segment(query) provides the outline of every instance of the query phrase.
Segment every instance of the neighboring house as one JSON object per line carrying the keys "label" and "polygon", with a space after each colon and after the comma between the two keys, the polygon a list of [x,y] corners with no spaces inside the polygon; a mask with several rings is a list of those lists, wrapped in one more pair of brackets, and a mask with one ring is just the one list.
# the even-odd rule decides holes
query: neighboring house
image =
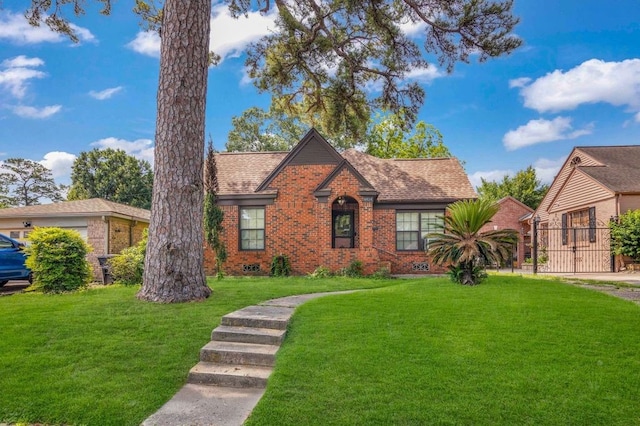
{"label": "neighboring house", "polygon": [[[431,264],[425,253],[426,234],[435,231],[434,224],[439,223],[446,207],[457,200],[477,197],[459,161],[453,158],[393,160],[380,159],[352,149],[339,153],[316,131],[311,129],[291,152],[221,153],[216,155],[218,187],[217,202],[224,212],[223,239],[229,256],[223,267],[225,272],[232,275],[253,274],[268,275],[273,257],[281,254],[289,256],[293,274],[310,273],[321,265],[333,271],[349,266],[354,260],[362,262],[365,273],[372,273],[384,266],[394,274],[405,273],[442,272],[443,268]],[[213,273],[215,266],[213,253],[207,249],[205,264],[208,273]]]}
{"label": "neighboring house", "polygon": [[513,256],[512,260],[513,264],[508,263],[507,266],[521,267],[526,259],[530,258],[531,254],[531,249],[530,245],[531,241],[530,228],[529,220],[534,210],[511,196],[507,196],[497,201],[499,209],[490,222],[481,229],[481,232],[486,232],[491,230],[512,229],[518,232],[518,242],[513,248]]}
{"label": "neighboring house", "polygon": [[539,270],[553,272],[605,272],[619,269],[611,257],[608,223],[627,211],[640,208],[640,145],[620,146],[575,147],[566,160],[535,213],[534,219],[539,221],[538,253],[542,259]]}
{"label": "neighboring house", "polygon": [[97,257],[112,254],[117,254],[123,249],[136,244],[141,238],[144,229],[148,227],[150,216],[150,211],[121,204],[101,199],[90,199],[12,208],[0,209],[0,232],[20,241],[27,242],[28,233],[35,227],[56,227],[76,230],[94,250],[87,256],[94,269],[95,280],[102,281],[102,273]]}

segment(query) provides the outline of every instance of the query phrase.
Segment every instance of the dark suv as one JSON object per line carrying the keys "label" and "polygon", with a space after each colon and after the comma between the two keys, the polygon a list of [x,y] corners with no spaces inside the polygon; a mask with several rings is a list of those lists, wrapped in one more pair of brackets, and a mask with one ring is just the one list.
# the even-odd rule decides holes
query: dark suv
{"label": "dark suv", "polygon": [[25,245],[20,242],[10,238],[0,233],[0,287],[4,285],[10,280],[27,280],[31,283],[32,277],[31,271],[25,266],[26,255],[24,251]]}

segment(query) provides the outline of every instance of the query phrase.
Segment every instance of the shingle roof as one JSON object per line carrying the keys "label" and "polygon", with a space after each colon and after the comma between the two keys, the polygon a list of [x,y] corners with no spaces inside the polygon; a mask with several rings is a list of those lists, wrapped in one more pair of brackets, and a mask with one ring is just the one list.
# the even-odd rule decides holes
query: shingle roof
{"label": "shingle roof", "polygon": [[287,156],[288,152],[248,152],[246,153],[220,153],[216,154],[216,161],[218,184],[218,195],[224,195],[249,194],[254,193],[257,188],[280,163]]}
{"label": "shingle roof", "polygon": [[354,149],[349,149],[342,154],[375,188],[379,192],[378,201],[384,202],[388,201],[451,200],[463,198],[476,198],[477,196],[466,174],[456,158],[410,159],[381,159],[358,151]]}
{"label": "shingle roof", "polygon": [[617,193],[631,193],[640,192],[640,145],[630,145],[628,146],[610,146],[588,147],[577,147],[576,150],[583,152],[602,164],[602,166],[578,166],[579,170],[585,173],[604,185],[609,189]]}
{"label": "shingle roof", "polygon": [[[358,151],[352,148],[341,154],[379,193],[378,201],[384,202],[399,201],[418,201],[451,200],[463,198],[473,198],[477,196],[472,187],[466,174],[456,159],[450,158],[400,160],[402,159],[380,159]],[[219,195],[231,195],[252,194],[277,166],[284,160],[288,153],[284,152],[259,152],[255,153],[216,153],[216,162],[218,173]]]}
{"label": "shingle roof", "polygon": [[99,216],[106,215],[111,216],[115,215],[131,217],[137,220],[150,221],[150,211],[145,209],[137,208],[118,203],[113,202],[98,198],[70,201],[56,203],[12,208],[0,209],[0,218],[15,217],[72,216]]}

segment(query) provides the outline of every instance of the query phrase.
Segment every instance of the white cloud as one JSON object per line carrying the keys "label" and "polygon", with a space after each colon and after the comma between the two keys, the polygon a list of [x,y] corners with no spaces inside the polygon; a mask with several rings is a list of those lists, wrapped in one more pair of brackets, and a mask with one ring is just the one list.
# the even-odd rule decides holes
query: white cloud
{"label": "white cloud", "polygon": [[[35,44],[47,42],[52,43],[56,43],[64,41],[68,39],[67,37],[52,31],[47,26],[43,24],[38,27],[31,26],[22,14],[13,13],[8,11],[0,11],[0,39],[19,44]],[[95,37],[88,29],[80,27],[74,24],[70,24],[71,28],[75,31],[80,40],[86,42],[91,42],[95,41]]]}
{"label": "white cloud", "polygon": [[101,149],[109,148],[116,149],[120,149],[124,151],[128,154],[140,159],[148,161],[149,163],[153,165],[154,159],[154,152],[153,141],[149,139],[139,139],[134,141],[130,141],[113,137],[110,137],[102,139],[90,144]]}
{"label": "white cloud", "polygon": [[469,175],[469,179],[473,187],[475,188],[479,187],[482,183],[482,179],[489,182],[494,182],[501,181],[505,175],[512,175],[515,173],[513,171],[508,169],[504,170],[496,169],[498,170],[484,171],[479,171],[472,173],[474,174]]}
{"label": "white cloud", "polygon": [[429,83],[435,79],[444,75],[443,73],[434,66],[429,66],[425,68],[417,68],[410,71],[406,74],[406,79],[414,80],[421,83]]}
{"label": "white cloud", "polygon": [[94,98],[100,100],[105,100],[110,98],[115,94],[122,90],[122,86],[117,86],[119,87],[109,88],[98,92],[93,90],[89,92],[89,95]]}
{"label": "white cloud", "polygon": [[47,106],[42,108],[36,108],[36,107],[20,105],[18,106],[12,107],[13,112],[17,115],[24,118],[41,119],[47,118],[57,113],[61,110],[62,106],[58,105]]}
{"label": "white cloud", "polygon": [[635,112],[640,111],[640,59],[630,59],[619,62],[607,62],[595,59],[591,59],[566,72],[556,70],[530,83],[522,79],[512,80],[509,85],[520,88],[520,93],[523,97],[525,106],[540,112],[554,112],[574,109],[582,104],[607,103],[616,106],[625,106],[631,111]]}
{"label": "white cloud", "polygon": [[158,34],[154,32],[148,31],[138,32],[134,40],[127,44],[126,46],[138,53],[149,56],[154,57],[160,57],[160,38]]}
{"label": "white cloud", "polygon": [[[246,16],[241,16],[235,20],[230,14],[226,4],[218,4],[213,7],[211,21],[210,50],[221,56],[222,60],[227,58],[240,56],[250,43],[258,40],[275,29],[275,21],[276,13],[274,8],[269,14],[265,15],[258,12],[251,12]],[[128,47],[137,52],[148,56],[159,57],[160,53],[160,37],[155,32],[139,32],[133,41],[127,44]]]}
{"label": "white cloud", "polygon": [[67,181],[71,173],[71,169],[76,158],[76,156],[67,152],[53,151],[44,155],[44,159],[39,161],[39,163],[51,170],[53,179],[65,178]]}
{"label": "white cloud", "polygon": [[509,83],[509,88],[520,88],[524,87],[532,81],[532,79],[527,77],[522,77],[524,78],[519,78],[510,80]]}
{"label": "white cloud", "polygon": [[503,143],[507,150],[514,150],[531,145],[559,140],[573,139],[591,133],[593,128],[593,124],[588,125],[582,129],[574,130],[571,123],[571,118],[559,116],[552,120],[540,119],[530,121],[525,125],[521,126],[514,130],[507,132],[503,138]]}
{"label": "white cloud", "polygon": [[551,184],[562,166],[566,160],[566,156],[555,159],[551,159],[541,158],[535,161],[533,165],[536,172],[536,176],[542,184]]}
{"label": "white cloud", "polygon": [[225,3],[220,5],[213,6],[211,24],[210,49],[223,58],[236,57],[240,55],[250,43],[256,41],[275,30],[275,21],[277,13],[274,7],[268,14],[264,15],[258,12],[251,12],[246,16],[241,16],[236,19],[231,16]]}
{"label": "white cloud", "polygon": [[0,65],[4,69],[0,69],[0,88],[7,90],[16,98],[20,99],[25,96],[28,83],[29,80],[36,78],[42,78],[46,76],[46,73],[32,68],[45,64],[40,58],[28,58],[23,55],[13,58],[4,60]]}

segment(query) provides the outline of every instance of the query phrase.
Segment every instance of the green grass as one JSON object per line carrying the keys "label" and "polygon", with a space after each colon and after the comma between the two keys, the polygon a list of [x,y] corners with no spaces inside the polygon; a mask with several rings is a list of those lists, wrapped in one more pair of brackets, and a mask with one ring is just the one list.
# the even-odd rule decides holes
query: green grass
{"label": "green grass", "polygon": [[267,391],[248,421],[248,425],[424,425],[428,424],[481,425],[640,425],[640,306],[593,291],[551,281],[516,277],[492,276],[482,285],[472,288],[453,285],[445,279],[409,281],[397,286],[360,293],[310,301],[296,312],[286,341],[278,354],[276,369],[270,379]]}
{"label": "green grass", "polygon": [[209,341],[211,330],[219,324],[221,316],[234,310],[272,298],[296,294],[390,285],[398,281],[343,279],[313,280],[302,278],[280,279],[226,279],[222,281],[209,281],[214,293],[209,299],[201,303],[161,305],[142,302],[135,299],[136,288],[116,287],[96,288],[78,293],[57,295],[24,294],[0,297],[0,422],[19,422],[76,425],[137,425],[174,395],[185,382],[189,369],[198,362],[199,349]]}
{"label": "green grass", "polygon": [[188,370],[197,363],[198,354],[223,314],[268,299],[287,295],[354,288],[383,287],[376,290],[313,300],[301,306],[295,315],[265,395],[250,418],[249,425],[421,425],[426,424],[521,425],[640,425],[640,306],[597,292],[549,280],[493,275],[479,287],[465,287],[452,284],[447,278],[408,280],[328,279],[227,279],[210,283],[214,290],[212,297],[203,303],[156,305],[135,300],[136,288],[110,287],[63,295],[23,294],[0,298],[0,421],[74,425],[137,425],[174,395],[185,381]]}

